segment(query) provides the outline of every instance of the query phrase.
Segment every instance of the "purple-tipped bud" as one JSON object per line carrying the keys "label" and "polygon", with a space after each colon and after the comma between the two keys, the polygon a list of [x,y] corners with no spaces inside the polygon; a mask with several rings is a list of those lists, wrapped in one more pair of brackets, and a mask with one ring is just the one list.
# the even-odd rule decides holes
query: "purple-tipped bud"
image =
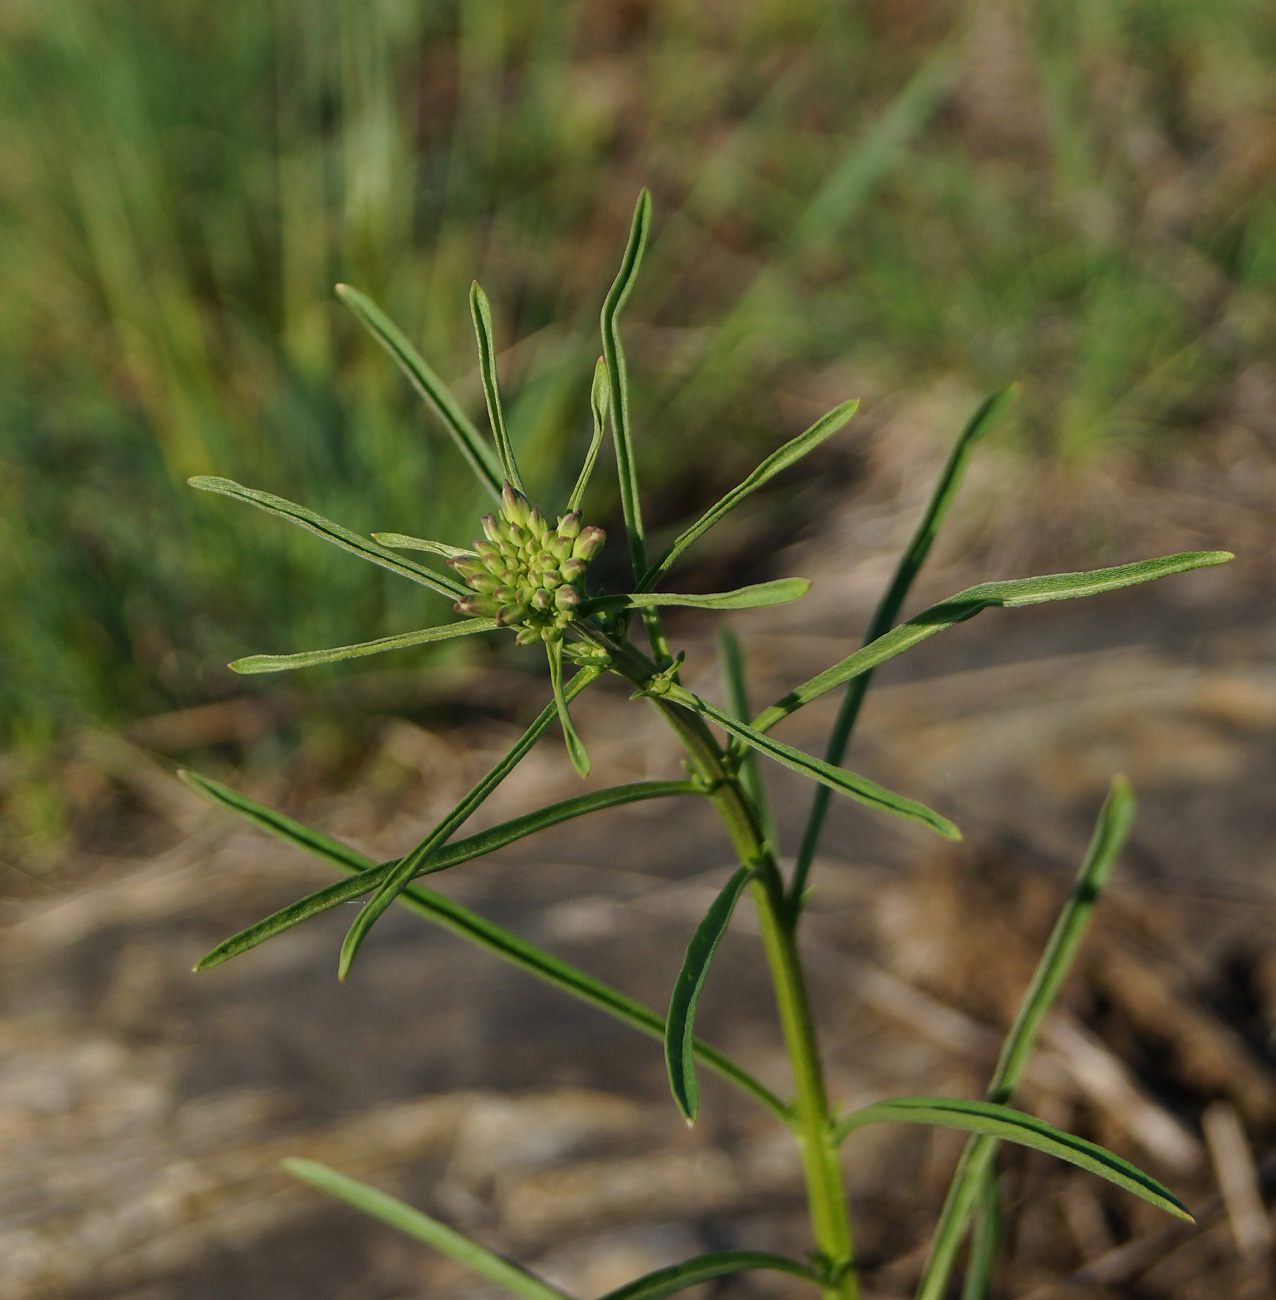
{"label": "purple-tipped bud", "polygon": [[572,539],[560,536],[551,535],[545,542],[545,552],[559,562],[571,557]]}
{"label": "purple-tipped bud", "polygon": [[477,594],[472,596],[468,596],[456,602],[453,607],[455,612],[472,617],[490,617],[496,610],[495,604],[490,597]]}
{"label": "purple-tipped bud", "polygon": [[573,586],[559,586],[554,593],[554,602],[557,609],[564,612],[572,612],[579,606],[581,598],[579,593]]}
{"label": "purple-tipped bud", "polygon": [[562,562],[560,569],[564,582],[569,583],[574,583],[585,573],[587,566],[587,561],[579,559],[568,559]]}
{"label": "purple-tipped bud", "polygon": [[530,603],[532,609],[542,612],[550,608],[553,604],[553,598],[549,590],[542,588],[536,590],[532,595]]}
{"label": "purple-tipped bud", "polygon": [[568,540],[574,540],[579,534],[581,530],[581,511],[575,511],[567,515],[559,518],[556,531],[559,536]]}
{"label": "purple-tipped bud", "polygon": [[538,507],[533,507],[528,517],[528,529],[533,537],[538,541],[542,540],[548,532],[548,526]]}
{"label": "purple-tipped bud", "polygon": [[494,515],[484,515],[480,521],[483,532],[488,541],[494,545],[498,545],[504,538],[504,523]]}
{"label": "purple-tipped bud", "polygon": [[508,604],[499,608],[496,613],[497,626],[507,626],[520,622],[527,610],[527,606],[523,604]]}
{"label": "purple-tipped bud", "polygon": [[588,526],[583,528],[573,544],[572,553],[572,558],[589,562],[603,546],[606,534],[604,530],[596,526]]}
{"label": "purple-tipped bud", "polygon": [[467,581],[475,577],[489,572],[486,565],[479,560],[458,557],[449,559],[445,562],[450,566]]}
{"label": "purple-tipped bud", "polygon": [[551,590],[561,585],[562,581],[561,573],[557,569],[547,568],[540,576],[540,586],[544,589]]}
{"label": "purple-tipped bud", "polygon": [[530,512],[530,506],[527,498],[515,489],[507,480],[503,486],[501,497],[502,501],[502,512],[507,520],[515,524],[526,526]]}

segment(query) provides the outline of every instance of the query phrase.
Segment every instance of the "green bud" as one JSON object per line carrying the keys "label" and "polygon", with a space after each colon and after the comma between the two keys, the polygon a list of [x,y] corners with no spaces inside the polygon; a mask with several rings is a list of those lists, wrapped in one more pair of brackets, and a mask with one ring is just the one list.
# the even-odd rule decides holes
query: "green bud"
{"label": "green bud", "polygon": [[588,526],[581,530],[579,536],[575,539],[572,550],[572,558],[579,559],[587,562],[591,560],[601,548],[605,540],[605,531],[595,526]]}
{"label": "green bud", "polygon": [[526,526],[528,522],[530,511],[528,499],[514,488],[507,480],[502,487],[502,512],[507,520],[515,524]]}
{"label": "green bud", "polygon": [[578,510],[559,518],[556,531],[559,537],[570,541],[575,539],[581,531],[581,514]]}

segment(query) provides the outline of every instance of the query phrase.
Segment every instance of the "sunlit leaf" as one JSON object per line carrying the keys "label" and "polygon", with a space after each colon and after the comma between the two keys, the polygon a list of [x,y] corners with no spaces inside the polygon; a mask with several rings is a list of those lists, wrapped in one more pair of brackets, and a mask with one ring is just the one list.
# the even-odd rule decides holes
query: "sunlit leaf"
{"label": "sunlit leaf", "polygon": [[641,609],[663,606],[680,606],[718,610],[737,610],[767,607],[791,602],[804,596],[810,588],[809,579],[787,578],[753,585],[723,593],[693,594],[640,592],[592,598],[584,607],[586,612],[632,608]]}
{"label": "sunlit leaf", "polygon": [[657,1300],[703,1282],[734,1273],[758,1270],[778,1271],[796,1276],[818,1285],[820,1280],[810,1267],[792,1259],[768,1252],[740,1251],[725,1251],[704,1255],[654,1271],[604,1295],[600,1300]]}
{"label": "sunlit leaf", "polygon": [[591,770],[591,762],[588,753],[573,724],[564,691],[562,648],[561,640],[546,643],[552,689],[566,748],[574,769],[582,777],[587,777]]}
{"label": "sunlit leaf", "polygon": [[228,666],[239,674],[269,673],[309,667],[494,630],[499,626],[494,618],[461,620],[451,624],[389,636],[365,643],[314,651],[283,655],[254,655],[232,661]]}
{"label": "sunlit leaf", "polygon": [[503,414],[496,370],[496,353],[490,304],[478,281],[471,284],[470,305],[480,356],[480,370],[490,422],[497,445],[498,455],[505,478],[521,494],[524,489],[507,431]]}
{"label": "sunlit leaf", "polygon": [[370,535],[377,542],[388,547],[417,550],[434,553],[447,558],[458,558],[473,557],[476,553],[472,549],[457,547],[435,541],[392,532],[374,532]]}
{"label": "sunlit leaf", "polygon": [[591,389],[591,411],[593,423],[593,432],[582,468],[568,501],[567,508],[570,513],[579,510],[586,490],[592,477],[604,435],[610,396],[610,385],[605,357],[598,357]]}

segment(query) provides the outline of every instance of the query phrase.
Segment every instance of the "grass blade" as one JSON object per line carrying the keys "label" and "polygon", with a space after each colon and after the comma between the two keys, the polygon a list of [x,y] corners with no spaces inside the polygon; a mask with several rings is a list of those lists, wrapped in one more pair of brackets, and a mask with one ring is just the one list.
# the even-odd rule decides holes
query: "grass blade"
{"label": "grass blade", "polygon": [[678,537],[664,553],[641,577],[638,583],[638,591],[646,591],[653,588],[684,552],[746,498],[784,470],[812,451],[853,417],[859,406],[859,400],[846,401],[824,416],[807,430],[785,444],[760,464],[750,475],[712,507]]}
{"label": "grass blade", "polygon": [[200,490],[214,492],[245,502],[294,524],[350,552],[432,589],[454,600],[463,598],[470,590],[454,579],[404,559],[385,548],[304,507],[273,494],[245,487],[229,479],[207,476],[195,476],[187,480],[189,485]]}
{"label": "grass blade", "polygon": [[797,1261],[770,1252],[726,1251],[699,1256],[681,1263],[654,1271],[604,1295],[600,1300],[659,1300],[678,1291],[721,1276],[749,1270],[767,1270],[787,1273],[820,1285],[819,1277],[807,1266]]}
{"label": "grass blade", "polygon": [[680,606],[719,610],[737,610],[767,607],[791,602],[804,596],[810,589],[809,579],[787,578],[748,586],[725,593],[693,594],[641,592],[593,598],[585,607],[586,612],[620,609],[648,609],[663,606]]}
{"label": "grass blade", "polygon": [[854,1112],[835,1127],[832,1137],[839,1142],[858,1127],[877,1122],[905,1122],[952,1128],[1012,1142],[1039,1150],[1092,1172],[1178,1218],[1192,1221],[1186,1207],[1163,1185],[1121,1157],[1085,1139],[1059,1130],[1034,1117],[993,1102],[947,1098],[913,1097],[875,1103]]}
{"label": "grass blade", "polygon": [[730,877],[695,930],[676,980],[666,1021],[665,1050],[669,1079],[675,1101],[690,1127],[697,1114],[699,1097],[693,1050],[695,1009],[717,947],[726,931],[738,900],[754,871],[749,867],[741,866]]}
{"label": "grass blade", "polygon": [[[1013,385],[989,396],[982,402],[957,439],[933,491],[921,519],[870,622],[863,645],[870,644],[894,626],[908,592],[922,566],[960,486],[975,444],[988,433],[1008,404],[1015,390]],[[827,786],[816,789],[800,845],[788,891],[788,909],[795,922],[800,913],[807,879],[818,846],[831,795]],[[849,680],[824,755],[825,761],[840,767],[872,676],[870,671]]]}
{"label": "grass blade", "polygon": [[[747,724],[750,712],[743,654],[738,637],[730,628],[724,627],[718,633],[718,656],[725,687],[729,712],[739,721]],[[740,777],[747,793],[759,815],[766,840],[774,849],[778,841],[772,810],[760,769],[757,750],[741,746]],[[819,786],[821,792],[827,787]]]}
{"label": "grass blade", "polygon": [[486,1279],[528,1300],[572,1300],[567,1294],[514,1263],[480,1245],[457,1231],[390,1195],[314,1161],[292,1158],[281,1161],[283,1168],[292,1176],[446,1255]]}
{"label": "grass blade", "polygon": [[603,353],[608,379],[609,402],[622,502],[635,581],[641,578],[647,567],[645,537],[629,417],[627,368],[618,326],[618,317],[632,290],[641,262],[651,223],[651,199],[648,190],[642,189],[636,206],[629,237],[619,271],[605,299],[601,314]]}
{"label": "grass blade", "polygon": [[228,666],[239,674],[271,673],[319,665],[494,630],[498,627],[496,618],[483,619],[464,619],[451,624],[385,637],[369,642],[321,650],[284,655],[254,655],[232,661]]}
{"label": "grass blade", "polygon": [[967,1268],[962,1287],[961,1300],[988,1300],[991,1293],[994,1271],[1003,1233],[1003,1225],[998,1181],[994,1167],[982,1182],[980,1200],[976,1212]]}
{"label": "grass blade", "polygon": [[[1042,1023],[1072,965],[1099,895],[1110,877],[1133,822],[1137,802],[1126,778],[1115,777],[1098,819],[1095,831],[1070,895],[1058,919],[1003,1047],[986,1095],[991,1103],[1004,1103],[1010,1099],[1033,1049]],[[918,1300],[939,1300],[944,1295],[967,1224],[994,1166],[997,1142],[994,1137],[979,1137],[968,1143],[949,1190],[917,1292]]]}
{"label": "grass blade", "polygon": [[421,397],[440,417],[479,479],[495,497],[500,498],[502,479],[499,466],[478,430],[461,409],[438,376],[419,354],[399,328],[365,295],[348,285],[338,284],[335,293],[392,357]]}
{"label": "grass blade", "polygon": [[479,349],[481,375],[489,417],[505,479],[520,493],[525,492],[515,459],[503,416],[496,369],[496,353],[490,304],[478,281],[472,281],[470,295],[470,307]]}
{"label": "grass blade", "polygon": [[991,607],[1011,608],[1100,594],[1206,566],[1224,563],[1235,557],[1228,551],[1182,553],[1098,570],[983,583],[962,591],[891,630],[860,650],[796,688],[753,720],[754,729],[763,732],[822,694],[875,667],[933,635],[966,620]]}
{"label": "grass blade", "polygon": [[[629,996],[439,894],[417,885],[409,885],[397,899],[404,907],[532,975],[613,1016],[653,1038],[664,1040],[665,1017]],[[258,827],[312,853],[343,872],[356,876],[372,870],[376,864],[370,859],[329,836],[304,825],[207,778],[185,771],[181,779],[219,804],[243,817]],[[787,1105],[722,1052],[698,1041],[693,1046],[699,1062],[742,1089],[787,1124],[791,1114]]]}
{"label": "grass blade", "polygon": [[[626,784],[592,792],[545,807],[441,846],[417,875],[434,874],[488,854],[539,831],[590,813],[629,803],[670,796],[703,794],[702,786],[686,781],[652,781]],[[331,908],[361,897],[376,888],[399,860],[395,859],[378,865],[352,866],[359,874],[326,887],[292,903],[219,944],[196,965],[196,971],[210,969]],[[309,830],[215,782],[182,773],[183,778],[213,799],[307,850],[316,851],[304,838],[271,827],[259,816],[279,818],[304,834]],[[366,861],[351,849],[349,862]],[[245,812],[248,804],[254,812]]]}
{"label": "grass blade", "polygon": [[961,839],[960,831],[952,822],[920,803],[896,794],[853,772],[834,766],[774,739],[721,711],[686,689],[676,685],[670,685],[664,697],[706,717],[746,744],[780,764],[822,783],[868,806],[889,812],[923,824],[944,838],[955,840]]}
{"label": "grass blade", "polygon": [[562,641],[552,641],[546,643],[552,689],[566,748],[574,769],[582,778],[589,776],[592,765],[587,751],[577,732],[571,719],[564,691],[562,649]]}
{"label": "grass blade", "polygon": [[424,539],[392,532],[373,532],[371,537],[380,544],[388,547],[417,550],[434,553],[446,558],[472,557],[476,554],[472,549],[453,546],[428,539]]}
{"label": "grass blade", "polygon": [[[390,870],[350,928],[342,945],[338,971],[339,979],[344,980],[361,945],[374,923],[431,856],[487,798],[531,749],[559,714],[556,700],[547,706],[508,752],[431,832]],[[563,692],[564,702],[575,697],[601,675],[602,668],[581,668]]]}
{"label": "grass blade", "polygon": [[610,384],[605,358],[600,357],[597,362],[591,390],[591,411],[593,423],[593,432],[583,465],[567,504],[568,513],[579,510],[595,467],[605,432],[607,413],[610,400]]}

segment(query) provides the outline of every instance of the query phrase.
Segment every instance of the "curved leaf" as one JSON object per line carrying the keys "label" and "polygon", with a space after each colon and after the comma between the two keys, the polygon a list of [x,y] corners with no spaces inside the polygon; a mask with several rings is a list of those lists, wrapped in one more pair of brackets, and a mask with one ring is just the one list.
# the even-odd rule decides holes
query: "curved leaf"
{"label": "curved leaf", "polygon": [[673,1096],[689,1126],[695,1119],[699,1100],[693,1050],[695,1009],[714,954],[727,928],[740,895],[753,873],[751,867],[741,866],[730,877],[695,930],[674,986],[665,1028],[665,1050],[668,1073]]}
{"label": "curved leaf", "polygon": [[471,549],[458,547],[435,541],[392,532],[375,532],[370,535],[377,542],[388,547],[417,550],[434,553],[447,558],[475,557],[476,552]]}
{"label": "curved leaf", "polygon": [[940,631],[973,617],[984,609],[996,606],[1011,608],[1099,594],[1202,567],[1227,562],[1234,558],[1231,552],[1189,552],[1086,572],[1068,573],[984,583],[965,590],[917,615],[787,694],[753,720],[753,728],[764,732],[794,711],[833,688],[903,652]]}
{"label": "curved leaf", "polygon": [[291,1158],[281,1161],[282,1168],[294,1177],[429,1246],[450,1257],[484,1278],[528,1300],[572,1300],[568,1295],[520,1266],[489,1250],[448,1226],[382,1191],[346,1176],[320,1163],[304,1159]]}
{"label": "curved leaf", "polygon": [[244,657],[231,662],[228,667],[239,674],[255,674],[277,672],[319,665],[494,630],[499,626],[495,618],[462,620],[454,623],[381,638],[370,642],[321,650],[283,655],[257,655]]}
{"label": "curved leaf", "polygon": [[856,1129],[875,1122],[904,1122],[952,1128],[994,1137],[1036,1149],[1092,1172],[1176,1217],[1192,1221],[1186,1207],[1168,1189],[1124,1159],[1098,1145],[1059,1130],[1034,1117],[1002,1105],[985,1101],[930,1097],[910,1097],[876,1103],[853,1112],[834,1127],[832,1137],[839,1142]]}
{"label": "curved leaf", "polygon": [[947,839],[961,839],[960,831],[953,823],[925,805],[892,792],[870,780],[846,769],[834,766],[774,739],[732,717],[680,686],[670,685],[666,697],[710,719],[729,733],[773,760],[873,808],[884,810],[920,823]]}
{"label": "curved leaf", "polygon": [[418,393],[442,420],[481,482],[499,499],[502,485],[500,469],[478,430],[461,409],[438,376],[419,354],[399,328],[365,295],[348,285],[338,284],[335,291],[337,295],[396,362]]}
{"label": "curved leaf", "polygon": [[610,385],[605,357],[598,357],[591,389],[591,411],[593,422],[593,434],[579,476],[567,503],[568,513],[579,510],[596,464],[605,430],[608,406],[610,399]]}
{"label": "curved leaf", "polygon": [[736,610],[766,607],[792,602],[804,596],[810,589],[810,581],[802,578],[787,578],[748,586],[728,592],[701,594],[639,592],[598,597],[587,602],[583,612],[590,613],[602,610],[653,608],[663,606],[680,606],[719,610]]}
{"label": "curved leaf", "polygon": [[654,587],[686,550],[745,499],[781,472],[812,451],[853,417],[860,404],[857,399],[840,404],[805,431],[782,446],[763,461],[740,483],[676,538],[660,558],[642,575],[637,585],[638,591],[647,591]]}
{"label": "curved leaf", "polygon": [[821,1280],[809,1266],[783,1256],[767,1252],[741,1251],[725,1251],[695,1257],[682,1263],[654,1271],[606,1294],[599,1300],[656,1300],[713,1278],[744,1271],[757,1270],[779,1271],[800,1277],[818,1286]]}
{"label": "curved leaf", "polygon": [[[637,782],[596,791],[551,805],[441,846],[422,868],[417,877],[442,871],[488,854],[539,831],[590,813],[629,803],[670,796],[703,794],[702,787],[689,781]],[[224,941],[197,963],[196,971],[208,970],[325,911],[365,895],[377,887],[398,859],[375,866],[353,866],[359,875],[339,881],[290,904]],[[187,773],[178,774],[203,793],[276,834],[313,852],[315,847],[304,838],[308,830],[277,813],[273,816],[290,827],[288,831],[264,822],[254,815],[255,809],[271,813],[216,782]],[[351,863],[363,859],[349,851]],[[293,827],[303,834],[290,833]]]}
{"label": "curved leaf", "polygon": [[574,769],[580,777],[587,777],[590,773],[592,765],[587,751],[571,719],[564,691],[562,649],[561,641],[546,642],[552,690],[566,748]]}
{"label": "curved leaf", "polygon": [[496,367],[496,353],[490,305],[486,295],[477,281],[472,281],[470,296],[470,307],[480,354],[480,370],[490,422],[497,445],[499,459],[506,480],[520,493],[524,491],[503,416]]}
{"label": "curved leaf", "polygon": [[304,507],[273,494],[245,487],[229,479],[209,476],[197,476],[187,479],[188,484],[196,489],[218,493],[245,502],[294,524],[350,552],[456,600],[470,594],[469,589],[455,579],[404,559],[385,548]]}

